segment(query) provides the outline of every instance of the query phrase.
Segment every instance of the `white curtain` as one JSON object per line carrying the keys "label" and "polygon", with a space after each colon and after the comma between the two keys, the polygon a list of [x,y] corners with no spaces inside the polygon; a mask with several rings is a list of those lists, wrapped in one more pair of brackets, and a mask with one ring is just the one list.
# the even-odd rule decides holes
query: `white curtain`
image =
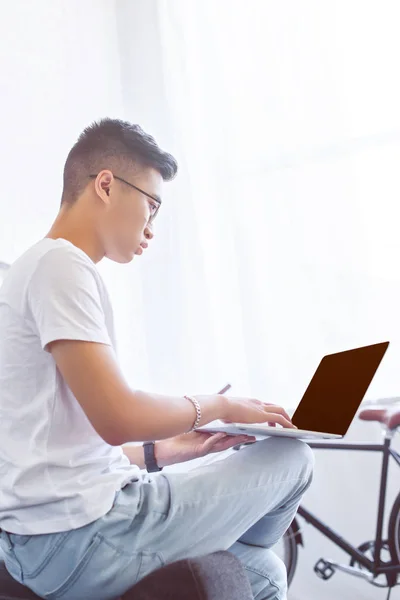
{"label": "white curtain", "polygon": [[[169,185],[150,252],[140,263],[121,268],[115,295],[122,363],[133,385],[162,392],[210,392],[231,380],[235,394],[249,394],[295,408],[323,354],[388,339],[393,342],[366,396],[370,399],[400,394],[399,366],[400,249],[399,230],[400,90],[398,79],[400,5],[397,0],[301,0],[136,0],[126,0],[120,23],[122,38],[127,117],[139,120],[179,157],[181,171],[175,183]],[[373,538],[378,492],[380,457],[369,454],[319,452],[313,485],[304,504],[356,544]],[[299,568],[290,596],[291,600],[329,598],[377,600],[377,589],[339,572],[328,585],[313,574],[313,565],[322,556],[347,563],[348,557],[317,533],[306,526]],[[381,441],[379,426],[355,421],[347,439]],[[398,493],[398,478],[393,470],[388,487],[388,502]],[[337,502],[346,489],[346,503]]]}
{"label": "white curtain", "polygon": [[158,0],[152,3],[156,38],[147,40],[149,50],[156,40],[161,51],[142,58],[149,78],[154,70],[162,74],[164,99],[146,98],[154,110],[158,105],[167,124],[162,142],[177,154],[181,165],[178,179],[167,187],[166,198],[157,225],[153,248],[141,262],[114,272],[113,288],[119,331],[121,360],[132,385],[165,392],[212,392],[230,380],[236,393],[251,394],[295,407],[323,354],[388,339],[393,343],[368,394],[373,397],[398,394],[400,276],[400,240],[398,233],[400,186],[400,87],[398,80],[400,6],[397,1],[340,0],[332,2],[286,0],[282,2],[263,0]]}

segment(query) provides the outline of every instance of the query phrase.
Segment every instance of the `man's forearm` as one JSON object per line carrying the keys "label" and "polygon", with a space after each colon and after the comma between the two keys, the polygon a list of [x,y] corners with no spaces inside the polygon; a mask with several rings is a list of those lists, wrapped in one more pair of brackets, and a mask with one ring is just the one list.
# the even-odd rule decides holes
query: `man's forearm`
{"label": "man's forearm", "polygon": [[[112,445],[120,445],[131,442],[141,441],[162,440],[189,431],[196,419],[196,411],[191,401],[180,397],[172,397],[138,391],[131,391],[126,401],[116,405],[115,416],[115,436],[116,442]],[[215,419],[223,417],[224,398],[218,394],[214,396],[197,396],[201,404],[202,417],[200,425],[206,424]]]}

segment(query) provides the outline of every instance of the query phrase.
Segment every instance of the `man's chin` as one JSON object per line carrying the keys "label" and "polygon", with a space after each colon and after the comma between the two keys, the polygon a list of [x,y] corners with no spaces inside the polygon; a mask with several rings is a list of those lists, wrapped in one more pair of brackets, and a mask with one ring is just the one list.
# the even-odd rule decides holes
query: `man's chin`
{"label": "man's chin", "polygon": [[136,253],[134,253],[129,255],[125,255],[117,254],[119,255],[111,254],[106,254],[106,257],[110,260],[117,263],[122,264],[126,264],[131,262],[134,258]]}

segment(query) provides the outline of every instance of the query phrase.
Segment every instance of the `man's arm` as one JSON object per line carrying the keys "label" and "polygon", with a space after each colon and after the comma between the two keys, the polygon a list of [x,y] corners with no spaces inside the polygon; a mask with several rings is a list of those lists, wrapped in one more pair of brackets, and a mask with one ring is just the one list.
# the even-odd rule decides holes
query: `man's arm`
{"label": "man's arm", "polygon": [[[190,430],[196,418],[196,412],[192,403],[185,398],[146,393],[130,389],[119,368],[111,346],[104,344],[71,340],[60,340],[50,343],[48,347],[64,379],[78,401],[97,433],[110,445],[121,445],[128,442],[166,439]],[[215,419],[224,417],[224,400],[223,396],[200,396],[202,415],[201,426]]]}
{"label": "man's arm", "polygon": [[[118,446],[128,442],[163,440],[190,431],[196,419],[196,411],[191,401],[181,397],[159,395],[130,389],[119,368],[111,346],[101,343],[70,340],[57,340],[47,345],[62,376],[76,398],[97,433],[109,444]],[[199,425],[206,424],[216,419],[227,419],[233,422],[249,423],[264,422],[274,422],[286,427],[293,427],[283,408],[273,405],[267,405],[255,399],[226,397],[219,395],[211,396],[196,396],[201,406],[202,417]]]}
{"label": "man's arm", "polygon": [[[168,439],[190,430],[196,419],[196,411],[190,400],[135,391],[130,388],[119,369],[105,322],[105,317],[93,267],[85,259],[70,248],[61,247],[49,251],[40,261],[30,280],[27,298],[32,320],[36,327],[42,348],[51,353],[62,376],[76,398],[97,433],[110,445],[121,445],[127,442]],[[202,417],[200,426],[216,419],[227,419],[234,422],[252,422],[273,421],[269,407],[256,400],[227,398],[221,395],[196,397],[201,407]],[[291,426],[280,408],[280,414],[275,417],[281,425]]]}

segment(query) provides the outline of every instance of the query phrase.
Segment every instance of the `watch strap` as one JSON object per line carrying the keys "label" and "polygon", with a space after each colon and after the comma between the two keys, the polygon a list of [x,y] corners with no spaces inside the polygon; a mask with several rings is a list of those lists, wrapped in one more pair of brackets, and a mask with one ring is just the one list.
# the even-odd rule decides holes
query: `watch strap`
{"label": "watch strap", "polygon": [[159,467],[155,455],[155,444],[156,443],[153,441],[143,443],[144,453],[144,459],[147,472],[158,472],[162,470],[162,467]]}

